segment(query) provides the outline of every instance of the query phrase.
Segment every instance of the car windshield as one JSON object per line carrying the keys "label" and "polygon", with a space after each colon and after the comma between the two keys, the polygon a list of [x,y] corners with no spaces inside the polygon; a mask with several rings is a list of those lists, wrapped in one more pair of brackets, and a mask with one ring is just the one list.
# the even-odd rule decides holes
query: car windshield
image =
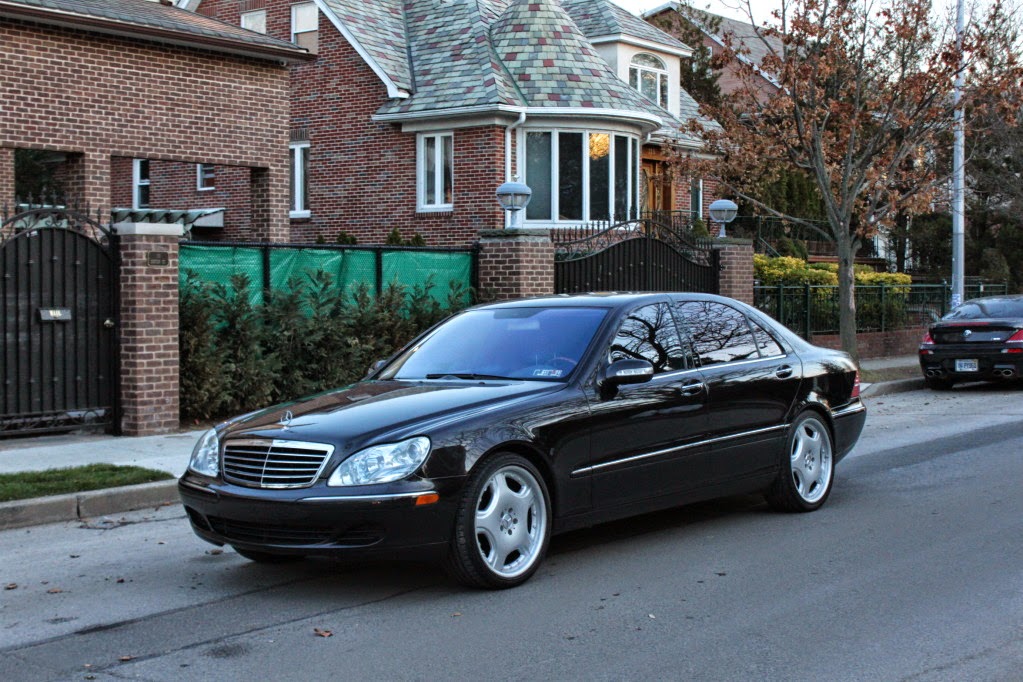
{"label": "car windshield", "polygon": [[1023,299],[990,299],[988,300],[980,300],[968,301],[948,313],[943,319],[947,320],[991,318],[1023,318]]}
{"label": "car windshield", "polygon": [[552,381],[565,381],[581,359],[608,310],[600,308],[514,308],[471,310],[450,319],[401,355],[380,376],[384,379],[522,379]]}

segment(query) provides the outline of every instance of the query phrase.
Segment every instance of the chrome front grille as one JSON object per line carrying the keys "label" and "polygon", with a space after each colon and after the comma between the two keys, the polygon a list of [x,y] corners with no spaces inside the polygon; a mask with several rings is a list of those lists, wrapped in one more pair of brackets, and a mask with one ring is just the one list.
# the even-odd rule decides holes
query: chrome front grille
{"label": "chrome front grille", "polygon": [[317,480],[335,448],[329,444],[284,440],[252,439],[235,439],[224,442],[223,467],[225,480],[245,487],[278,489],[308,487]]}

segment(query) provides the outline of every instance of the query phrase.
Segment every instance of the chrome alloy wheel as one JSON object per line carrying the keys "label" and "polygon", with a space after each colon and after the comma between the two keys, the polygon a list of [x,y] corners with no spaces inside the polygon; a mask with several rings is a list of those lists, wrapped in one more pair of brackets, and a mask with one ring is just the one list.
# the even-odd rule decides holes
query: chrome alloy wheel
{"label": "chrome alloy wheel", "polygon": [[476,547],[482,560],[495,574],[504,578],[514,578],[526,572],[538,561],[545,538],[548,521],[543,491],[540,484],[530,472],[519,466],[511,464],[496,470],[483,486],[476,503],[475,520]]}
{"label": "chrome alloy wheel", "polygon": [[793,482],[796,492],[802,500],[809,504],[814,504],[823,498],[827,493],[831,483],[833,462],[831,442],[827,429],[817,418],[811,417],[801,422],[791,441],[790,466]]}

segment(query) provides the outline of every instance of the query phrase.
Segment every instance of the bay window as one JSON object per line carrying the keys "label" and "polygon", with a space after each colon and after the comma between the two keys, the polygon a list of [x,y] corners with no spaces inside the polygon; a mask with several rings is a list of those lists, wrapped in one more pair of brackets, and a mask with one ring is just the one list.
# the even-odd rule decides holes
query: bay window
{"label": "bay window", "polygon": [[637,180],[639,144],[636,137],[604,131],[555,131],[526,131],[525,136],[525,181],[534,193],[526,210],[526,220],[552,222],[623,221],[635,217],[638,210],[638,184]]}

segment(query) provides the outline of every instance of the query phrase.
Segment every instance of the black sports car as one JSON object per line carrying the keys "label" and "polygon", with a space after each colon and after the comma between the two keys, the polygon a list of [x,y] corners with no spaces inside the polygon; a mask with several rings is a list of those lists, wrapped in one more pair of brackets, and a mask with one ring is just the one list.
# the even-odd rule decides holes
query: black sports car
{"label": "black sports car", "polygon": [[957,382],[987,380],[1018,379],[1023,371],[1023,296],[1015,295],[972,299],[955,308],[930,327],[919,348],[919,360],[926,384],[933,389],[949,389]]}
{"label": "black sports car", "polygon": [[452,575],[466,584],[496,589],[525,582],[537,569],[553,533],[717,496],[763,491],[771,505],[785,511],[811,511],[823,505],[831,489],[835,465],[855,444],[865,420],[856,367],[846,354],[811,346],[752,307],[726,298],[694,294],[613,294],[551,297],[483,305],[463,311],[424,333],[357,384],[229,420],[204,434],[178,487],[195,533],[214,544],[229,544],[254,561],[277,561],[309,555],[436,557],[445,561]]}

